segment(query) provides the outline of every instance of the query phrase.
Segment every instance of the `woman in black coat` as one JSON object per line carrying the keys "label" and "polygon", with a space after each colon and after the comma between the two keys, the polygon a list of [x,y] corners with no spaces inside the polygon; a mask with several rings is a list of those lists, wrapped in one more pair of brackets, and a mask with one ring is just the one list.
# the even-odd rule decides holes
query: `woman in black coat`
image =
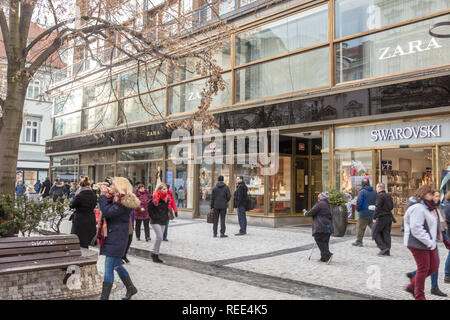
{"label": "woman in black coat", "polygon": [[314,238],[321,253],[321,257],[320,261],[330,263],[332,259],[332,254],[329,250],[329,243],[330,237],[333,232],[332,214],[330,205],[328,201],[328,193],[322,193],[318,196],[319,200],[313,207],[310,211],[305,213],[305,216],[312,216],[313,220],[312,227],[312,234]]}
{"label": "woman in black coat", "polygon": [[95,194],[89,186],[89,180],[87,177],[82,181],[80,183],[80,189],[78,193],[74,198],[69,208],[75,209],[75,211],[72,220],[72,229],[71,233],[77,235],[80,241],[80,247],[87,249],[96,233],[96,219],[93,211],[97,204],[97,198]]}

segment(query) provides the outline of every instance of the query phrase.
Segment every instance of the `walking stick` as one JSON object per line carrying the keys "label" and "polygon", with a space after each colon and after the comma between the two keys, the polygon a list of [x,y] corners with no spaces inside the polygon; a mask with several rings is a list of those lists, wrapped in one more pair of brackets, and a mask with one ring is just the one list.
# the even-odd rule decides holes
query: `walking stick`
{"label": "walking stick", "polygon": [[312,256],[313,251],[316,245],[316,243],[314,243],[310,254],[308,260],[310,260]]}

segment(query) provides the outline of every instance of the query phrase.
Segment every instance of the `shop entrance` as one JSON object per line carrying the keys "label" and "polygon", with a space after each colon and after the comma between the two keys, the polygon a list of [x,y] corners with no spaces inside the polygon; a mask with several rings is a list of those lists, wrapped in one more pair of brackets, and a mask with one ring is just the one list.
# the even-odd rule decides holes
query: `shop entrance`
{"label": "shop entrance", "polygon": [[393,224],[392,232],[397,234],[401,233],[400,229],[406,209],[409,198],[414,195],[415,191],[421,186],[426,184],[434,186],[433,167],[433,151],[430,146],[429,148],[409,148],[381,150],[381,181],[386,185],[387,191],[393,197],[394,203],[394,208],[393,213],[398,223]]}

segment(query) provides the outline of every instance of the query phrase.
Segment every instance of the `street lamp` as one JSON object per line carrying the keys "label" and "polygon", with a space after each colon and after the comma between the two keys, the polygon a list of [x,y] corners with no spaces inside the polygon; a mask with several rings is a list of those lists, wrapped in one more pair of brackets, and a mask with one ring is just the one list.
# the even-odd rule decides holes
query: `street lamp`
{"label": "street lamp", "polygon": [[446,26],[450,26],[450,21],[444,21],[446,22],[442,22],[436,23],[430,26],[429,33],[432,36],[438,38],[450,38],[450,33],[444,34],[446,33],[436,33],[432,30],[434,30],[440,27]]}

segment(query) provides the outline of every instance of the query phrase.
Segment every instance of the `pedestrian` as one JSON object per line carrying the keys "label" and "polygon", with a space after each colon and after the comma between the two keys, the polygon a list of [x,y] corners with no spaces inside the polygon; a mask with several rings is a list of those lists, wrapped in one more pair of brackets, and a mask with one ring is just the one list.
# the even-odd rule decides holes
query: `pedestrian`
{"label": "pedestrian", "polygon": [[425,300],[424,284],[427,277],[435,273],[438,269],[438,258],[436,249],[438,232],[438,220],[433,212],[437,206],[433,199],[433,191],[430,185],[424,185],[416,191],[415,196],[417,203],[409,207],[404,217],[404,244],[411,252],[415,260],[417,267],[417,273],[410,279],[410,283],[405,290],[414,295],[416,300]]}
{"label": "pedestrian", "polygon": [[[447,223],[444,215],[439,207],[440,203],[440,192],[437,190],[433,190],[433,200],[436,205],[436,209],[432,211],[436,218],[438,222],[438,232],[437,239],[443,242],[447,248],[448,244],[445,242],[449,240],[447,236],[448,228]],[[438,270],[430,276],[431,284],[431,294],[438,296],[447,297],[447,295],[439,289],[438,281],[439,275],[439,265],[440,263],[438,246],[436,246],[436,253],[438,261]],[[411,279],[417,274],[417,270],[406,274],[408,275],[406,276]]]}
{"label": "pedestrian", "polygon": [[[178,217],[178,211],[175,200],[173,192],[166,183],[167,191],[168,189],[169,205],[169,211],[172,210],[172,213],[176,216],[174,217]],[[163,235],[163,241],[168,241],[167,234],[168,236],[168,228],[170,220],[169,218],[166,223]]]}
{"label": "pedestrian", "polygon": [[244,181],[243,176],[238,176],[236,179],[237,184],[233,199],[233,208],[237,208],[238,214],[238,219],[240,228],[239,233],[235,234],[236,236],[245,235],[247,227],[246,211],[248,200],[248,189]]}
{"label": "pedestrian", "polygon": [[182,185],[181,185],[176,192],[177,196],[177,202],[178,200],[177,206],[181,208],[186,208],[186,192]]}
{"label": "pedestrian", "polygon": [[56,179],[54,185],[51,187],[49,195],[53,200],[55,202],[57,201],[64,202],[65,195],[64,192],[64,183],[62,182],[58,179]]}
{"label": "pedestrian", "polygon": [[40,188],[41,188],[41,184],[40,180],[37,180],[37,181],[34,186],[35,193],[38,194],[39,194]]}
{"label": "pedestrian", "polygon": [[139,184],[137,190],[136,188],[135,195],[137,196],[141,203],[139,207],[135,209],[134,213],[135,221],[135,232],[137,240],[140,241],[141,225],[143,224],[144,228],[145,238],[145,242],[151,240],[150,235],[150,225],[149,227],[150,218],[148,212],[148,204],[150,200],[151,202],[152,197],[150,193],[143,184]]}
{"label": "pedestrian", "polygon": [[[103,216],[106,220],[108,233],[100,250],[100,254],[106,256],[105,261],[104,277],[101,300],[108,300],[114,280],[114,270],[116,270],[127,291],[124,300],[128,300],[138,291],[132,282],[127,270],[124,268],[122,258],[125,253],[128,238],[131,212],[141,204],[138,198],[134,195],[132,186],[126,178],[115,177],[109,191],[106,186],[102,185],[99,200],[100,208]],[[107,196],[113,192],[113,203],[108,203]]]}
{"label": "pedestrian", "polygon": [[18,180],[15,189],[15,193],[16,197],[21,197],[25,195],[26,191],[26,189],[21,180]]}
{"label": "pedestrian", "polygon": [[[446,193],[443,203],[442,202],[441,207],[444,213],[446,222],[447,224],[447,240],[450,240],[450,191]],[[446,260],[445,267],[445,275],[444,282],[446,283],[450,283],[450,250],[449,252]]]}
{"label": "pedestrian", "polygon": [[356,210],[358,211],[357,230],[357,236],[356,241],[351,245],[362,247],[363,245],[363,238],[368,225],[372,230],[373,222],[373,216],[375,212],[376,199],[377,195],[370,183],[368,179],[363,179],[362,184],[362,188],[358,194],[356,206]]}
{"label": "pedestrian", "polygon": [[90,187],[88,178],[87,177],[82,181],[80,183],[80,192],[74,198],[70,205],[70,208],[75,210],[72,220],[72,227],[71,234],[75,234],[78,236],[80,243],[80,247],[84,248],[88,248],[92,240],[96,233],[96,221],[94,213],[94,210],[97,205],[97,197]]}
{"label": "pedestrian", "polygon": [[164,230],[167,222],[169,219],[168,215],[169,207],[169,199],[167,186],[162,183],[157,186],[148,207],[148,212],[150,217],[150,221],[152,228],[155,232],[156,238],[151,255],[153,262],[160,263],[164,263],[159,257],[160,247],[163,237]]}
{"label": "pedestrian", "polygon": [[391,230],[393,219],[392,211],[394,207],[393,200],[390,194],[386,193],[385,186],[382,182],[376,185],[376,192],[377,192],[375,213],[373,217],[373,222],[374,226],[372,230],[372,236],[380,250],[378,254],[380,256],[390,256],[391,240]]}
{"label": "pedestrian", "polygon": [[311,210],[305,213],[305,216],[310,216],[313,218],[312,227],[312,234],[319,249],[321,253],[321,257],[320,261],[328,264],[331,262],[333,254],[329,250],[329,243],[330,237],[333,232],[332,212],[331,207],[328,201],[328,193],[321,193],[318,197],[318,201],[311,209]]}
{"label": "pedestrian", "polygon": [[70,178],[68,181],[64,181],[64,184],[63,191],[66,199],[69,199],[70,195],[71,182]]}
{"label": "pedestrian", "polygon": [[76,183],[74,182],[72,182],[70,187],[69,194],[69,198],[70,202],[71,200],[72,202],[75,197],[75,194],[78,188]]}
{"label": "pedestrian", "polygon": [[214,187],[211,194],[211,210],[214,210],[213,217],[213,237],[217,237],[218,226],[219,218],[220,216],[220,222],[221,226],[220,231],[220,237],[222,238],[229,237],[225,233],[226,230],[225,221],[228,205],[228,203],[231,198],[231,193],[229,188],[224,182],[224,177],[219,175],[217,184]]}
{"label": "pedestrian", "polygon": [[49,197],[51,187],[52,187],[49,177],[46,177],[45,181],[43,182],[41,186],[40,193],[41,194],[43,199]]}

